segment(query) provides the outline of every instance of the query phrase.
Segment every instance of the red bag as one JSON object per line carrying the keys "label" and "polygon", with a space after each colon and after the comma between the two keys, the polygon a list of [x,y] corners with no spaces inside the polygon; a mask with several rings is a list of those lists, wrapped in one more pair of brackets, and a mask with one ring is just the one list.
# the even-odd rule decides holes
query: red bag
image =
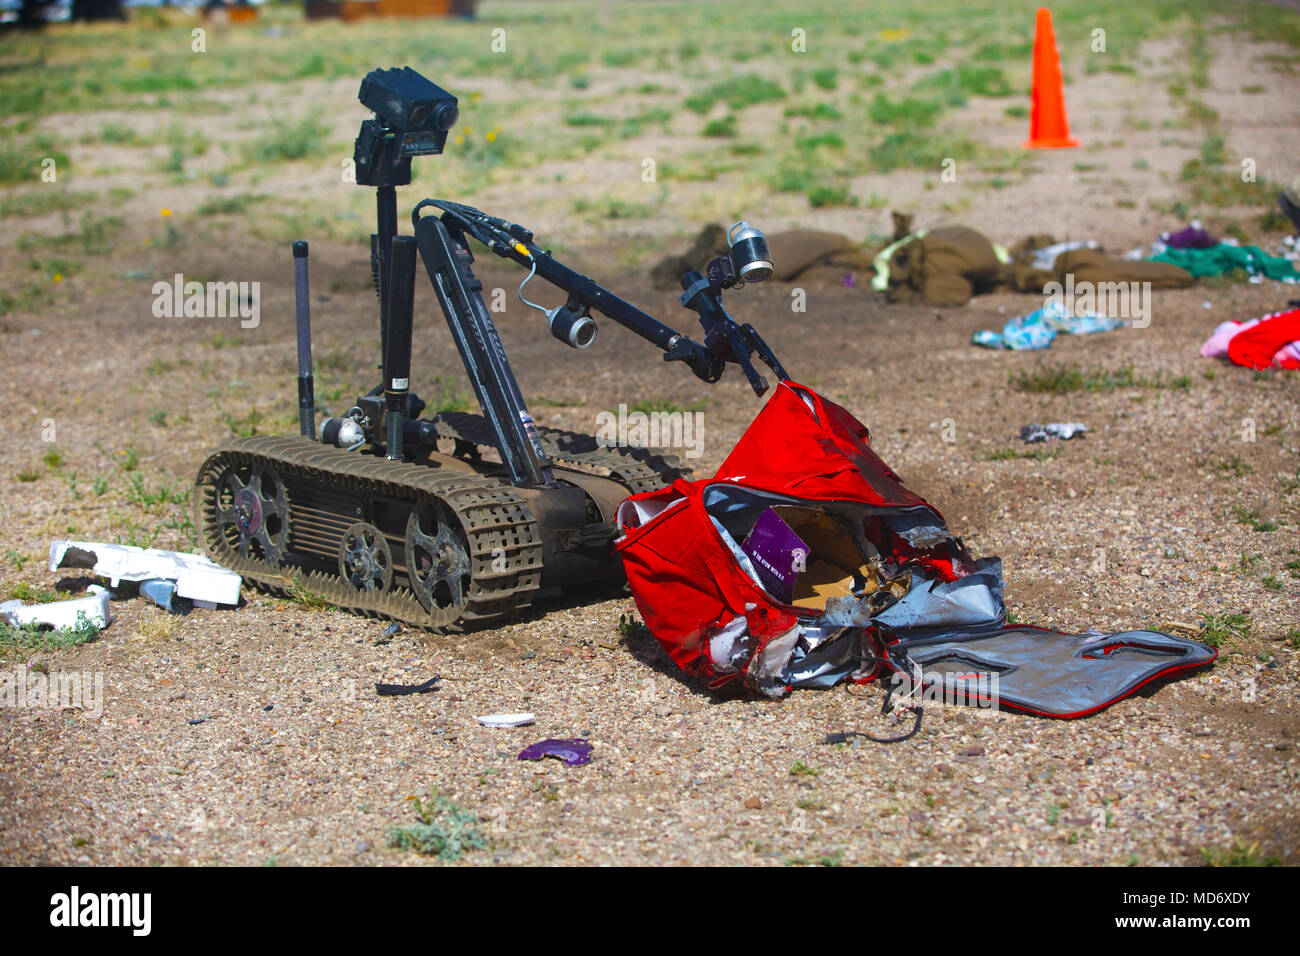
{"label": "red bag", "polygon": [[[999,559],[973,560],[933,508],[907,488],[871,449],[868,430],[844,409],[803,386],[783,382],[713,478],[634,496],[621,504],[617,520],[624,534],[617,543],[637,605],[645,622],[677,664],[715,686],[741,678],[749,689],[779,697],[793,687],[827,687],[844,680],[867,681],[885,669],[893,685],[884,707],[903,677],[915,676],[905,707],[921,715],[915,694],[937,690],[969,702],[971,679],[977,679],[979,706],[1008,706],[1045,716],[1076,717],[1097,711],[1150,682],[1213,663],[1216,649],[1187,639],[1148,631],[1071,635],[1024,626],[1006,627]],[[816,593],[818,608],[780,604],[762,584],[752,557],[738,544],[754,529],[759,513],[773,506],[811,507],[832,531],[809,549],[824,555],[849,554],[831,562],[837,575],[849,562],[854,569],[850,587]]]}
{"label": "red bag", "polygon": [[[779,603],[747,573],[705,502],[711,493],[725,508],[739,498],[797,504],[850,506],[867,515],[867,536],[878,541],[880,552],[929,568],[937,580],[951,581],[975,568],[959,542],[947,535],[941,516],[899,479],[870,448],[869,431],[846,410],[801,385],[783,381],[712,480],[674,483],[671,487],[630,497],[618,510],[618,523],[623,535],[617,543],[637,606],[646,624],[679,666],[718,685],[743,676],[751,686],[774,696],[789,689],[775,684],[797,638],[800,622],[817,614]],[[888,518],[892,515],[907,515],[910,523],[928,530],[919,540],[900,534]],[[877,668],[875,664],[854,670],[852,679],[869,680]]]}

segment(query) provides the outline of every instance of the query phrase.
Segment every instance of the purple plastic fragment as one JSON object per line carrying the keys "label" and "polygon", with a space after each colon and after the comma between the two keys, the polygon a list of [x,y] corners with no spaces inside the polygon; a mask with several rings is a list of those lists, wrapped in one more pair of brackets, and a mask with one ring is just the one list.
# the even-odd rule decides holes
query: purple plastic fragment
{"label": "purple plastic fragment", "polygon": [[1217,244],[1216,240],[1196,223],[1176,232],[1163,234],[1162,238],[1166,245],[1175,248],[1183,248],[1202,249],[1209,248]]}
{"label": "purple plastic fragment", "polygon": [[517,760],[540,760],[547,757],[558,759],[572,766],[584,765],[592,761],[591,744],[581,739],[548,739],[529,745],[518,756]]}

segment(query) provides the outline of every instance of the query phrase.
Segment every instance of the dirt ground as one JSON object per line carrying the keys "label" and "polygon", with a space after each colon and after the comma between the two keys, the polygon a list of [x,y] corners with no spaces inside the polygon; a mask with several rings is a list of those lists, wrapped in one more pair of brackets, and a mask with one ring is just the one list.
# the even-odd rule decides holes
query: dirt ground
{"label": "dirt ground", "polygon": [[[1283,284],[1215,281],[1155,294],[1150,328],[1058,339],[1047,353],[1002,353],[973,348],[969,336],[1037,307],[1032,296],[996,292],[954,309],[888,304],[860,277],[806,288],[807,312],[790,310],[798,282],[755,285],[727,297],[734,317],[757,325],[794,378],[846,406],[871,428],[875,449],[978,555],[1000,555],[1014,619],[1065,630],[1151,628],[1216,640],[1234,619],[1215,666],[1076,722],[928,707],[920,735],[898,746],[822,744],[827,732],[886,729],[878,685],[798,692],[779,702],[716,694],[683,677],[652,637],[618,626],[636,607],[621,587],[552,594],[515,625],[466,635],[384,634],[384,624],[246,590],[241,608],[169,618],[136,597],[113,603],[114,623],[93,642],[65,651],[0,648],[0,666],[104,674],[103,716],[72,709],[0,708],[0,862],[7,864],[430,864],[439,860],[388,848],[387,831],[415,820],[411,798],[434,790],[476,815],[489,847],[459,857],[458,864],[1202,864],[1300,861],[1300,711],[1300,373],[1253,372],[1199,357],[1197,349],[1217,323],[1278,310],[1300,290]],[[0,319],[0,397],[12,427],[0,450],[0,581],[6,590],[56,587],[43,555],[56,537],[191,548],[186,489],[205,454],[236,432],[289,433],[296,427],[291,266],[285,242],[247,238],[248,215],[186,220],[172,237],[156,206],[191,209],[218,189],[199,179],[127,200],[123,239],[41,308],[18,309]],[[923,183],[932,171],[863,172],[853,188],[918,214],[918,226],[959,220],[1008,245],[1031,231],[1099,240],[1118,253],[1185,223],[1160,204],[1181,196],[1177,166],[1197,153],[1204,130],[1163,130],[1167,74],[1186,52],[1178,38],[1142,47],[1146,73],[1078,75],[1069,95],[1079,150],[1041,153],[1005,187]],[[484,286],[509,292],[498,326],[535,417],[543,424],[591,432],[600,411],[647,400],[703,409],[705,433],[696,475],[714,470],[761,406],[735,369],[710,388],[607,320],[591,352],[567,352],[513,296],[522,274],[480,257]],[[1228,158],[1255,157],[1274,183],[1300,152],[1300,103],[1294,75],[1263,55],[1290,50],[1216,32],[1204,102],[1216,111]],[[480,204],[557,238],[571,263],[685,332],[693,316],[645,278],[655,253],[686,248],[694,221],[574,226],[538,187],[517,196],[495,183]],[[309,235],[320,403],[338,414],[374,377],[378,326],[362,244]],[[243,331],[234,319],[154,319],[150,283],[173,273],[261,281],[261,326]],[[470,394],[431,291],[418,286],[413,388],[426,398],[463,402]],[[801,209],[756,195],[742,213],[764,228],[836,228],[857,237],[887,233],[888,208]],[[1016,387],[1018,377],[1068,365],[1130,376],[1118,387],[1038,394]],[[579,735],[593,743],[594,760],[582,768],[515,760],[530,741]],[[1020,426],[1041,421],[1084,421],[1089,435],[1021,457]],[[1015,147],[1024,122],[1001,117],[1002,101],[976,100],[961,117]],[[0,270],[15,290],[30,274],[12,233],[0,238]],[[437,674],[443,682],[434,694],[379,698],[375,682],[417,683]],[[534,727],[488,730],[474,715],[534,711]],[[351,81],[334,83],[342,126],[354,123]],[[53,214],[22,227],[52,233],[68,224]],[[1216,206],[1220,225],[1259,212]],[[1276,249],[1280,231],[1255,236]]]}

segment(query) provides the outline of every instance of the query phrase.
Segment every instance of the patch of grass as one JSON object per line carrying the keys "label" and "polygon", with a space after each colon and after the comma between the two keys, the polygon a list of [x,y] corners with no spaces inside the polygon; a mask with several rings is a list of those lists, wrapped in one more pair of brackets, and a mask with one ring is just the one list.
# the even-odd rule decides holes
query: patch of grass
{"label": "patch of grass", "polygon": [[1202,164],[1206,166],[1221,166],[1227,159],[1224,139],[1221,135],[1215,134],[1206,137],[1200,148],[1200,156]]}
{"label": "patch of grass", "polygon": [[183,619],[180,615],[170,613],[161,609],[146,615],[140,623],[139,628],[139,636],[152,640],[171,640],[179,629]]}
{"label": "patch of grass", "polygon": [[218,331],[203,341],[204,344],[213,349],[220,349],[247,344],[248,339],[230,335],[223,331]]}
{"label": "patch of grass", "polygon": [[847,186],[831,184],[818,184],[807,191],[806,195],[810,205],[814,208],[855,205],[856,201],[850,192]]}
{"label": "patch of grass", "polygon": [[607,66],[615,68],[629,66],[635,63],[649,51],[638,49],[613,49],[603,53],[601,58],[603,63]]}
{"label": "patch of grass", "polygon": [[1251,527],[1255,532],[1270,533],[1277,530],[1279,526],[1277,522],[1271,519],[1262,518],[1259,509],[1249,509],[1242,505],[1238,504],[1233,506],[1232,513],[1239,523]]}
{"label": "patch of grass", "polygon": [[911,97],[905,97],[893,102],[883,93],[878,92],[874,97],[868,109],[868,115],[872,122],[878,125],[897,125],[912,129],[931,126],[943,109],[943,105],[938,99],[919,99]]}
{"label": "patch of grass", "polygon": [[615,123],[614,118],[588,113],[580,113],[571,115],[565,117],[565,123],[570,126],[579,127],[591,127],[610,126]]}
{"label": "patch of grass", "polygon": [[619,220],[646,219],[653,214],[652,206],[642,203],[631,203],[611,197],[602,197],[594,200],[583,197],[575,201],[573,208],[576,213],[593,212],[604,218]]}
{"label": "patch of grass", "polygon": [[309,589],[300,577],[295,577],[288,592],[288,599],[310,610],[331,610],[334,606],[324,598]]}
{"label": "patch of grass", "polygon": [[819,120],[839,120],[843,118],[842,112],[832,104],[823,102],[815,104],[789,107],[784,112],[785,117],[804,117]]}
{"label": "patch of grass", "polygon": [[1215,647],[1220,647],[1227,643],[1233,643],[1248,636],[1253,625],[1248,615],[1238,612],[1223,612],[1218,614],[1201,613],[1202,622],[1201,641]]}
{"label": "patch of grass", "polygon": [[911,129],[892,132],[868,150],[868,156],[873,167],[884,172],[899,168],[938,168],[946,159],[961,160],[971,160],[976,154],[975,143],[963,136],[939,137]]}
{"label": "patch of grass", "polygon": [[1235,840],[1231,847],[1222,848],[1214,847],[1202,848],[1200,852],[1205,865],[1215,867],[1273,867],[1283,865],[1280,857],[1263,854],[1257,842],[1247,845]]}
{"label": "patch of grass", "polygon": [[1229,459],[1217,464],[1217,470],[1224,475],[1230,474],[1235,477],[1240,478],[1253,472],[1253,466],[1243,460],[1240,455],[1235,454]]}
{"label": "patch of grass", "polygon": [[458,859],[466,853],[487,849],[489,845],[488,840],[477,827],[477,815],[460,807],[452,801],[439,795],[435,788],[424,802],[412,796],[417,823],[390,829],[387,835],[388,845],[394,849],[409,850],[448,861]]}
{"label": "patch of grass", "polygon": [[250,437],[258,434],[259,427],[267,416],[255,407],[251,407],[245,416],[237,419],[230,413],[218,407],[219,418],[230,430],[233,435],[240,437]]}
{"label": "patch of grass", "polygon": [[735,77],[713,85],[700,94],[689,98],[684,102],[687,108],[701,114],[709,112],[715,103],[721,101],[734,112],[760,103],[783,99],[787,94],[781,85],[767,78],[752,74]]}
{"label": "patch of grass", "polygon": [[986,61],[999,62],[1023,60],[1032,54],[1032,43],[1007,44],[998,42],[990,42],[982,45],[972,54],[972,59]]}
{"label": "patch of grass", "polygon": [[436,391],[431,392],[432,397],[428,400],[428,409],[430,413],[443,412],[462,412],[477,408],[477,400],[472,394],[460,390],[456,384],[445,381],[440,377],[435,377],[430,387]]}
{"label": "patch of grass", "polygon": [[671,413],[700,411],[708,405],[708,398],[704,398],[683,406],[669,399],[649,399],[629,404],[627,409],[631,412],[641,412],[646,414],[661,413]]}
{"label": "patch of grass", "polygon": [[203,216],[230,214],[244,214],[254,205],[271,198],[263,194],[251,193],[243,193],[234,195],[213,197],[207,200],[198,207],[197,214]]}
{"label": "patch of grass", "polygon": [[190,500],[190,489],[183,483],[175,487],[163,482],[156,490],[151,491],[147,489],[142,475],[136,473],[129,476],[127,500],[147,509],[167,504],[183,504]]}
{"label": "patch of grass", "polygon": [[18,238],[16,245],[20,251],[29,252],[44,249],[59,251],[79,250],[86,255],[105,255],[112,251],[116,239],[126,227],[125,219],[117,216],[103,216],[88,210],[81,218],[78,229],[51,236],[27,234]]}
{"label": "patch of grass", "polygon": [[806,193],[820,185],[821,175],[809,163],[802,161],[781,163],[774,176],[770,179],[769,184],[777,192]]}
{"label": "patch of grass", "polygon": [[133,145],[142,142],[140,135],[134,127],[120,123],[109,123],[100,128],[99,135],[99,142],[115,145]]}
{"label": "patch of grass", "polygon": [[244,154],[249,161],[260,163],[272,163],[299,160],[321,154],[324,150],[331,130],[330,125],[314,116],[309,116],[297,121],[282,121],[268,125],[268,132],[245,145]]}
{"label": "patch of grass", "polygon": [[24,297],[20,298],[4,290],[0,290],[0,316],[21,311],[34,311],[52,302],[53,298],[48,289],[43,285],[32,283],[28,288]]}
{"label": "patch of grass", "polygon": [[[1214,207],[1259,206],[1273,202],[1274,192],[1260,176],[1253,182],[1242,181],[1241,169],[1220,169],[1200,158],[1187,161],[1183,166],[1180,173],[1181,180],[1189,185],[1190,200],[1196,204]],[[1203,143],[1203,157],[1206,147]]]}
{"label": "patch of grass", "polygon": [[1020,391],[1041,394],[1065,394],[1078,391],[1093,392],[1109,392],[1122,388],[1178,389],[1185,390],[1191,387],[1191,378],[1187,376],[1165,377],[1159,374],[1152,377],[1137,376],[1132,365],[1110,370],[1095,368],[1086,370],[1077,365],[1066,364],[1051,366],[1043,365],[1029,371],[1023,371],[1010,377],[1011,384]]}
{"label": "patch of grass", "polygon": [[53,629],[45,628],[37,624],[14,626],[0,619],[0,647],[45,650],[63,650],[73,648],[92,641],[97,637],[99,630],[86,616],[83,612],[78,612],[77,623],[73,628]]}
{"label": "patch of grass", "polygon": [[1291,220],[1276,208],[1270,208],[1260,215],[1257,220],[1257,227],[1264,232],[1292,232],[1294,225]]}
{"label": "patch of grass", "polygon": [[25,582],[19,582],[6,589],[6,599],[20,600],[26,603],[33,604],[51,603],[65,598],[66,596],[51,588],[45,588],[35,587]]}
{"label": "patch of grass", "polygon": [[48,187],[32,189],[6,196],[0,200],[0,218],[27,218],[81,208],[96,201],[97,197],[94,193],[76,192]]}
{"label": "patch of grass", "polygon": [[838,71],[834,68],[824,68],[822,69],[814,70],[811,75],[814,83],[818,88],[827,91],[832,91],[836,89],[838,85]]}
{"label": "patch of grass", "polygon": [[621,639],[625,642],[629,642],[648,638],[652,636],[647,626],[642,622],[621,613],[617,628]]}
{"label": "patch of grass", "polygon": [[833,130],[822,133],[797,139],[794,143],[798,149],[804,152],[811,152],[822,148],[834,150],[844,149],[845,143],[843,138]]}
{"label": "patch of grass", "polygon": [[16,184],[22,182],[41,182],[42,162],[48,158],[54,160],[56,172],[65,174],[70,165],[67,155],[56,148],[53,140],[41,136],[27,143],[9,142],[0,146],[0,186]]}
{"label": "patch of grass", "polygon": [[34,469],[23,469],[15,474],[15,480],[21,483],[29,483],[37,481],[40,477],[40,473]]}
{"label": "patch of grass", "polygon": [[996,67],[962,64],[956,68],[942,70],[922,79],[917,85],[917,89],[938,89],[952,106],[963,106],[967,96],[975,95],[990,97],[1010,96],[1016,92],[1002,69]]}
{"label": "patch of grass", "polygon": [[11,185],[27,181],[35,181],[39,179],[39,160],[30,149],[15,143],[9,143],[0,148],[0,185]]}
{"label": "patch of grass", "polygon": [[807,765],[800,761],[796,761],[788,773],[792,776],[816,776],[822,774],[821,770]]}
{"label": "patch of grass", "polygon": [[816,857],[792,857],[782,860],[785,866],[807,866],[838,867],[842,864],[843,851],[836,852]]}
{"label": "patch of grass", "polygon": [[1000,449],[987,455],[986,460],[992,461],[1021,459],[1032,460],[1041,462],[1053,459],[1059,456],[1061,449],[1031,449],[1027,450],[1011,449]]}
{"label": "patch of grass", "polygon": [[732,138],[738,134],[736,116],[730,115],[709,121],[703,129],[702,134],[707,137],[718,138]]}

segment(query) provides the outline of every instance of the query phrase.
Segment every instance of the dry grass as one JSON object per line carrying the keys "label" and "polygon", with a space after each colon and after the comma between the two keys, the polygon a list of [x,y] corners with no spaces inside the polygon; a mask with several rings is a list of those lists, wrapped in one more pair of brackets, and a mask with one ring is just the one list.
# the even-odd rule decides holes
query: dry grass
{"label": "dry grass", "polygon": [[179,615],[172,614],[162,609],[156,609],[147,613],[139,623],[139,635],[150,641],[167,641],[173,639],[181,629],[184,619]]}

